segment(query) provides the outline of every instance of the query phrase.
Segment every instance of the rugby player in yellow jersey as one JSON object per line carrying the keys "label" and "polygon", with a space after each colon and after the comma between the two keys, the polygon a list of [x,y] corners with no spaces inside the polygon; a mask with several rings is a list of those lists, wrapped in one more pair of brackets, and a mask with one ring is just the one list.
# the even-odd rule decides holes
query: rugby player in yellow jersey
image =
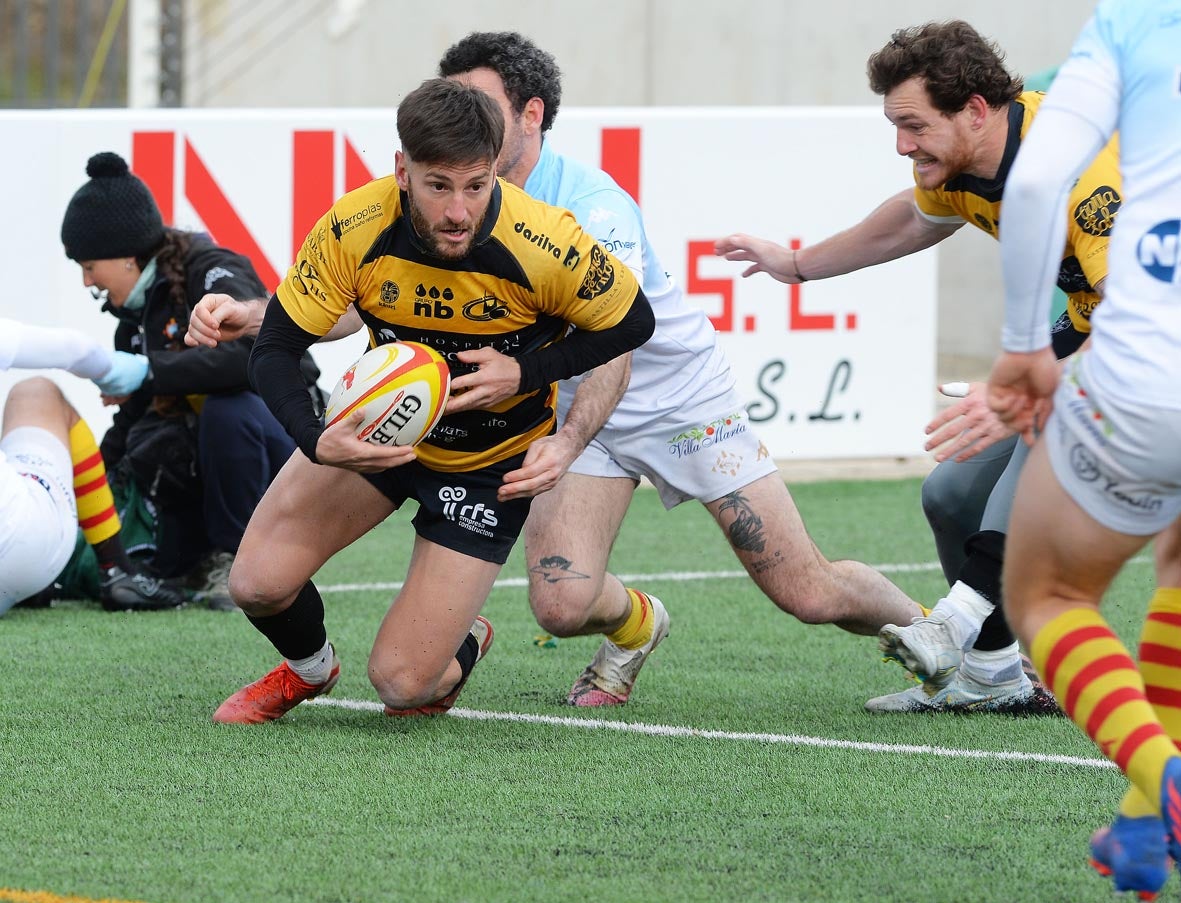
{"label": "rugby player in yellow jersey", "polygon": [[[964,21],[952,21],[899,30],[867,63],[871,88],[884,98],[884,114],[896,127],[896,151],[914,161],[914,185],[889,198],[857,225],[795,252],[768,240],[737,233],[717,241],[716,251],[728,259],[751,262],[743,276],[764,272],[788,284],[836,276],[914,253],[937,244],[968,223],[996,237],[1002,221],[1001,200],[1006,178],[1044,95],[1024,91],[1021,80],[1008,73],[999,50]],[[1052,697],[1024,673],[1020,650],[1001,613],[1001,574],[1009,511],[1025,447],[986,407],[983,384],[974,384],[968,397],[949,408],[931,424],[929,449],[945,444],[939,464],[923,484],[923,502],[950,589],[930,615],[904,627],[886,625],[878,638],[882,651],[920,677],[924,685],[868,701],[866,708],[876,712],[961,711],[1056,712]],[[1068,238],[1062,252],[1058,284],[1068,296],[1068,310],[1054,326],[1054,346],[1059,358],[1072,353],[1084,342],[1105,279],[1108,236],[1122,200],[1115,140],[1102,150],[1072,189],[1067,210]]]}
{"label": "rugby player in yellow jersey", "polygon": [[[543,204],[495,177],[505,124],[498,105],[481,90],[435,78],[409,94],[398,107],[397,122],[402,149],[395,157],[395,172],[346,195],[315,225],[267,309],[251,358],[251,379],[299,448],[272,484],[249,523],[230,577],[230,591],[251,622],[284,657],[278,668],[232,695],[214,713],[214,721],[246,723],[275,720],[300,702],[332,690],[341,667],[325,630],[323,602],[311,579],[327,559],[384,520],[408,499],[417,502],[415,549],[402,587],[385,615],[369,657],[368,675],[391,716],[445,712],[492,641],[492,628],[479,612],[528,515],[531,496],[550,487],[540,480],[528,493],[498,498],[505,473],[523,468],[532,443],[555,430],[556,381],[613,361],[646,341],[654,329],[653,313],[634,276],[580,228],[570,212]],[[350,309],[360,316],[374,345],[397,340],[421,341],[442,353],[451,367],[453,393],[439,426],[416,448],[377,447],[354,437],[357,418],[325,429],[298,378],[298,357]],[[600,424],[589,424],[588,441]]]}

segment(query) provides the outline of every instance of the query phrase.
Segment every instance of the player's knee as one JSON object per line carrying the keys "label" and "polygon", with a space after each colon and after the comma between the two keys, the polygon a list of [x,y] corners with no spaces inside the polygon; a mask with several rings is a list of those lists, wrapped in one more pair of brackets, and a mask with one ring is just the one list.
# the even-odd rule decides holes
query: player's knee
{"label": "player's knee", "polygon": [[27,400],[31,402],[46,403],[51,404],[57,401],[63,401],[64,397],[59,387],[51,380],[42,376],[33,376],[24,379],[12,386],[8,393],[9,401]]}
{"label": "player's knee", "polygon": [[961,499],[949,491],[945,480],[934,479],[929,476],[923,483],[921,489],[921,501],[922,509],[929,523],[934,527],[955,520]]}
{"label": "player's knee", "polygon": [[292,596],[291,592],[283,588],[267,585],[258,579],[254,570],[240,555],[235,560],[228,577],[227,584],[231,598],[248,615],[259,617],[277,613]]}
{"label": "player's knee", "polygon": [[[548,584],[542,591],[532,586],[529,597],[534,616],[542,630],[554,636],[565,637],[579,635],[588,620],[590,610],[598,594],[595,587],[589,585],[564,587],[560,589]],[[584,585],[590,581],[578,581]]]}
{"label": "player's knee", "polygon": [[403,709],[414,708],[433,702],[439,696],[438,689],[439,675],[425,674],[422,670],[408,667],[406,663],[396,660],[377,660],[372,657],[369,664],[368,675],[371,683],[383,703],[393,709]]}

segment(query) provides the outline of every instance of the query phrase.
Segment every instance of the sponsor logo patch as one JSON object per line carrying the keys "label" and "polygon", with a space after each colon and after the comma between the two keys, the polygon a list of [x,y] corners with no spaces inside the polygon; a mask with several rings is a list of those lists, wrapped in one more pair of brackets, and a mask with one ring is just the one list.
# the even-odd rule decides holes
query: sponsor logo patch
{"label": "sponsor logo patch", "polygon": [[507,317],[510,312],[508,306],[494,295],[489,293],[481,297],[468,302],[462,308],[463,317],[478,322],[486,322]]}
{"label": "sponsor logo patch", "polygon": [[610,259],[604,250],[597,244],[591,247],[591,258],[589,268],[576,294],[579,299],[588,301],[608,291],[614,283],[615,273]]}
{"label": "sponsor logo patch", "polygon": [[379,304],[383,307],[393,308],[400,295],[400,291],[398,285],[394,282],[390,280],[385,280],[380,289],[380,297]]}
{"label": "sponsor logo patch", "polygon": [[335,212],[331,215],[331,231],[338,242],[344,236],[359,226],[372,219],[378,217],[382,214],[382,204],[374,203],[343,218],[338,218]]}
{"label": "sponsor logo patch", "polygon": [[215,266],[206,273],[204,280],[204,288],[208,292],[214,284],[221,279],[234,276],[233,272],[221,266]]}
{"label": "sponsor logo patch", "polygon": [[414,315],[424,317],[439,319],[451,319],[454,315],[454,309],[447,302],[454,301],[454,293],[450,287],[446,287],[441,290],[435,286],[429,286],[419,283],[415,289]]}
{"label": "sponsor logo patch", "polygon": [[291,283],[293,288],[302,295],[315,297],[323,302],[327,302],[327,296],[320,284],[318,272],[312,263],[305,258],[301,257],[291,271]]}
{"label": "sponsor logo patch", "polygon": [[556,260],[561,260],[561,249],[552,242],[546,234],[536,232],[522,220],[514,225],[514,230],[528,242],[550,255]]}
{"label": "sponsor logo patch", "polygon": [[464,504],[467,494],[465,487],[441,487],[437,493],[442,505],[442,512],[444,517],[461,528],[491,538],[495,535],[489,528],[498,526],[498,518],[494,510],[482,503]]}
{"label": "sponsor logo patch", "polygon": [[723,450],[719,454],[711,470],[715,473],[728,475],[734,477],[738,475],[741,469],[742,463],[742,456]]}
{"label": "sponsor logo patch", "polygon": [[1181,261],[1181,247],[1178,242],[1181,238],[1181,220],[1174,219],[1159,223],[1147,231],[1140,239],[1137,245],[1137,260],[1150,277],[1171,284],[1177,281],[1178,272]]}
{"label": "sponsor logo patch", "polygon": [[[679,459],[695,454],[703,449],[717,446],[747,431],[744,413],[736,412],[730,415],[680,433],[668,441],[669,453]],[[734,456],[739,464],[742,458]]]}
{"label": "sponsor logo patch", "polygon": [[1116,190],[1109,186],[1101,186],[1094,191],[1091,196],[1077,206],[1074,212],[1074,220],[1084,232],[1093,236],[1105,236],[1110,232],[1123,200]]}

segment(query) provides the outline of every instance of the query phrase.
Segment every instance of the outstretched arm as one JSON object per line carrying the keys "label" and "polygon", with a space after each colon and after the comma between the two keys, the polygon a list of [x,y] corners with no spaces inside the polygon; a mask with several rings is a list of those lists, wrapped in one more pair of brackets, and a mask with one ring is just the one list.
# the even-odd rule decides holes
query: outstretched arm
{"label": "outstretched arm", "polygon": [[[241,337],[257,335],[262,323],[268,303],[268,299],[239,300],[224,294],[206,294],[198,303],[192,312],[184,340],[187,345],[194,347],[198,346],[215,347],[221,342],[231,341]],[[349,336],[360,330],[363,324],[355,309],[350,307],[326,335],[320,338],[318,342],[332,341]]]}
{"label": "outstretched arm", "polygon": [[909,255],[932,246],[954,233],[963,224],[932,221],[923,216],[915,205],[913,189],[908,188],[886,200],[859,223],[816,244],[794,251],[768,240],[737,233],[718,240],[715,244],[715,253],[729,260],[746,261],[753,263],[742,274],[745,278],[763,271],[783,283],[790,284],[840,275]]}
{"label": "outstretched arm", "polygon": [[39,327],[12,320],[0,318],[0,372],[10,367],[28,369],[54,368],[63,369],[83,378],[96,379],[111,371],[113,352],[106,350],[94,339],[77,330],[66,328]]}

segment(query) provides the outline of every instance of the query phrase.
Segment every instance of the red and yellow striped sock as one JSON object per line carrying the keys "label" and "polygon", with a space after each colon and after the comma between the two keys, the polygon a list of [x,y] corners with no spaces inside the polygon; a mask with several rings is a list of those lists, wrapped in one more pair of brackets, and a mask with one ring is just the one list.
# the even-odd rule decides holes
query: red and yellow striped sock
{"label": "red and yellow striped sock", "polygon": [[119,532],[121,526],[107,478],[104,464],[93,434],[85,421],[79,420],[72,428],[69,435],[71,459],[73,464],[73,480],[78,512],[78,520],[87,543],[93,546]]}
{"label": "red and yellow striped sock", "polygon": [[1159,812],[1160,786],[1166,763],[1179,752],[1168,737],[1146,696],[1144,684],[1134,661],[1101,615],[1094,609],[1079,606],[1062,613],[1043,626],[1034,639],[1030,653],[1035,665],[1066,713],[1128,777],[1148,801],[1154,801],[1153,812]]}
{"label": "red and yellow striped sock", "polygon": [[625,587],[631,606],[631,611],[626,621],[615,631],[606,637],[622,649],[639,649],[652,638],[654,627],[654,619],[650,600],[644,593]]}
{"label": "red and yellow striped sock", "polygon": [[[1157,589],[1151,600],[1140,638],[1140,672],[1144,680],[1147,698],[1166,732],[1175,744],[1181,744],[1181,588],[1170,587]],[[1155,806],[1133,784],[1119,804],[1121,814],[1131,817],[1141,817],[1155,813]]]}

